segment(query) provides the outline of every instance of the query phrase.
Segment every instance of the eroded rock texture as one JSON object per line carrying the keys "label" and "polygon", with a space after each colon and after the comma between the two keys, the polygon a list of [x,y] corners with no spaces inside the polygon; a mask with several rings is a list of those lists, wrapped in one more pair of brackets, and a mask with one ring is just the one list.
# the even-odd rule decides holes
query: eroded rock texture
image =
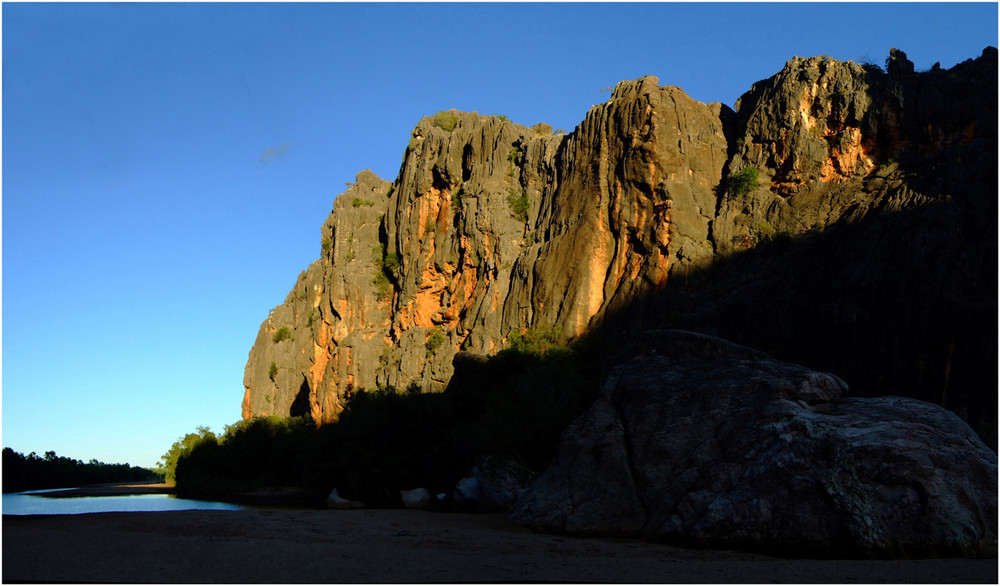
{"label": "eroded rock texture", "polygon": [[654,539],[727,548],[749,547],[774,552],[837,555],[995,555],[997,527],[997,457],[961,419],[941,407],[909,398],[841,399],[847,385],[837,377],[773,359],[763,353],[702,334],[674,330],[648,332],[643,341],[647,351],[613,370],[592,408],[564,432],[555,462],[520,498],[511,518],[539,530],[584,534],[639,535]]}
{"label": "eroded rock texture", "polygon": [[[488,355],[503,348],[511,331],[553,326],[568,340],[599,325],[629,359],[636,333],[651,327],[679,327],[716,335],[839,375],[859,395],[901,394],[940,403],[971,421],[982,435],[996,441],[997,52],[989,47],[979,58],[945,69],[917,73],[901,51],[893,51],[886,70],[818,57],[793,59],[777,74],[752,86],[732,110],[721,104],[702,104],[652,77],[618,83],[609,102],[593,107],[573,133],[555,136],[494,117],[449,110],[419,121],[396,179],[391,183],[364,171],[336,203],[322,230],[323,253],[262,325],[246,368],[243,415],[310,413],[317,421],[333,421],[351,390],[386,385],[440,391],[452,375],[452,356],[461,349]],[[757,185],[734,182],[744,169],[756,170]]]}
{"label": "eroded rock texture", "polygon": [[443,389],[452,374],[452,357],[461,349],[487,354],[503,348],[509,332],[554,325],[566,340],[584,332],[613,307],[627,304],[645,290],[665,283],[670,273],[710,259],[713,252],[708,233],[727,150],[719,110],[693,100],[675,87],[660,87],[655,77],[619,83],[608,103],[594,107],[576,130],[568,135],[543,134],[495,117],[452,111],[423,119],[415,129],[398,178],[391,184],[365,171],[337,201],[323,229],[324,257],[309,266],[285,301],[265,320],[249,358],[245,378],[244,418],[264,414],[311,414],[316,421],[333,421],[352,389],[382,385],[434,391]]}

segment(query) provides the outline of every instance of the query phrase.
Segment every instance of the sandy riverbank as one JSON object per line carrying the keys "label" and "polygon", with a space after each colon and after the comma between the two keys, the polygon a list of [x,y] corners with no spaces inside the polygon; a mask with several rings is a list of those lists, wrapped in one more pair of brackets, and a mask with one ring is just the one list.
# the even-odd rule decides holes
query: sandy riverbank
{"label": "sandy riverbank", "polygon": [[735,552],[690,550],[627,540],[581,539],[532,533],[509,522],[503,515],[467,515],[398,510],[276,510],[104,513],[87,515],[3,517],[3,582],[36,581],[163,583],[258,583],[546,581],[648,583],[818,582],[827,583],[997,583],[997,560],[838,561],[822,560],[788,560]]}
{"label": "sandy riverbank", "polygon": [[173,494],[175,490],[173,485],[162,483],[137,483],[133,484],[117,484],[91,485],[79,488],[55,490],[36,495],[48,498],[61,498],[107,496],[120,496],[150,494]]}

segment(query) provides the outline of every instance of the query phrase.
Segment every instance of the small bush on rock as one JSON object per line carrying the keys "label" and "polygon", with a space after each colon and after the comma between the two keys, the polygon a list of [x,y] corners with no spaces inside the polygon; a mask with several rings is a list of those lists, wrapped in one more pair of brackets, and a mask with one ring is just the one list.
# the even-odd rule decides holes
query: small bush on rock
{"label": "small bush on rock", "polygon": [[425,343],[426,352],[428,357],[433,356],[436,352],[444,343],[444,335],[440,328],[435,328]]}
{"label": "small bush on rock", "polygon": [[558,326],[551,326],[538,326],[534,328],[530,328],[522,332],[513,331],[508,336],[508,350],[518,353],[536,356],[543,356],[556,346],[562,333]]}
{"label": "small bush on rock", "polygon": [[512,188],[507,197],[508,203],[512,216],[522,222],[527,222],[530,205],[527,195],[523,189]]}
{"label": "small bush on rock", "polygon": [[552,126],[546,123],[539,123],[532,126],[531,129],[538,134],[545,135],[550,135],[554,132]]}
{"label": "small bush on rock", "polygon": [[372,284],[376,286],[376,296],[379,301],[384,301],[389,299],[391,292],[391,284],[384,272],[379,271],[372,280]]}
{"label": "small bush on rock", "polygon": [[754,167],[745,167],[737,173],[729,177],[727,184],[727,191],[731,194],[737,196],[745,195],[759,188],[760,186],[758,169]]}
{"label": "small bush on rock", "polygon": [[457,117],[444,111],[440,111],[435,116],[433,125],[449,132],[455,128],[457,124]]}
{"label": "small bush on rock", "polygon": [[758,222],[756,226],[758,232],[762,240],[771,240],[775,237],[776,233],[775,229],[770,223],[765,220],[761,220],[763,221]]}
{"label": "small bush on rock", "polygon": [[292,339],[291,332],[287,326],[282,326],[273,334],[272,338],[274,343],[278,343],[282,341]]}

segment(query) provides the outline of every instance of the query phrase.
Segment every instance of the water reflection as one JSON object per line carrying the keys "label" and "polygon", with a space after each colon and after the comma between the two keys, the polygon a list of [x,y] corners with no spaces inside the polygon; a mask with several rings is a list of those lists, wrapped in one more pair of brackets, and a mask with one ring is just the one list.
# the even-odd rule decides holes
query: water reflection
{"label": "water reflection", "polygon": [[77,514],[111,512],[173,511],[199,509],[222,510],[241,510],[247,508],[238,504],[177,498],[173,495],[161,494],[152,494],[117,496],[74,497],[52,498],[38,496],[39,490],[20,493],[8,493],[2,495],[2,515],[28,515]]}

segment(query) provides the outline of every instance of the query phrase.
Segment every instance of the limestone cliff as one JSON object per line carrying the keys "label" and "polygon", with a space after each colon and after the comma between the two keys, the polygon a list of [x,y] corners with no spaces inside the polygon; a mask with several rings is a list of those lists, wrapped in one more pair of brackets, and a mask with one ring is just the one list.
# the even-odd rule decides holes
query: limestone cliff
{"label": "limestone cliff", "polygon": [[[901,52],[893,51],[886,70],[823,58],[792,59],[779,74],[754,85],[732,109],[720,104],[703,104],[652,77],[618,83],[608,102],[593,107],[573,133],[552,135],[545,124],[528,128],[500,118],[450,110],[419,121],[393,183],[366,171],[339,197],[321,231],[322,255],[300,277],[283,304],[274,309],[262,325],[246,366],[243,415],[310,415],[317,421],[333,421],[352,390],[384,385],[438,392],[450,381],[453,355],[461,349],[489,355],[504,347],[511,332],[554,327],[565,340],[626,315],[632,330],[656,323],[722,333],[744,343],[756,333],[720,331],[737,323],[745,330],[780,330],[794,347],[828,348],[828,337],[797,321],[792,333],[769,322],[726,321],[744,296],[764,305],[778,282],[752,278],[760,266],[740,257],[769,258],[780,248],[814,250],[813,237],[840,227],[863,226],[864,238],[841,237],[823,258],[836,274],[858,264],[852,283],[871,281],[873,291],[897,293],[895,288],[878,286],[885,263],[920,262],[920,250],[936,247],[934,272],[914,281],[924,284],[959,274],[961,283],[919,290],[932,298],[910,304],[913,314],[957,296],[975,321],[973,298],[995,302],[996,278],[968,283],[968,275],[996,263],[996,49],[989,48],[977,60],[917,74]],[[817,307],[839,306],[822,320],[837,322],[855,299],[836,288],[810,292]],[[917,349],[906,349],[898,368],[923,360],[936,377],[957,363],[952,359],[933,363]],[[698,275],[734,258],[742,273],[708,282]],[[923,228],[896,225],[889,214],[907,211],[924,218]],[[785,264],[775,270],[792,290],[802,263]],[[853,263],[880,246],[895,252],[873,263]],[[782,322],[782,308],[773,306],[759,317]]]}
{"label": "limestone cliff", "polygon": [[452,358],[460,348],[490,354],[504,347],[509,332],[555,326],[565,340],[581,334],[615,304],[625,304],[644,290],[667,282],[670,272],[710,259],[713,253],[708,234],[727,148],[719,109],[695,101],[675,87],[660,87],[655,77],[619,83],[607,104],[594,107],[570,135],[549,135],[494,117],[450,110],[422,120],[415,129],[397,180],[391,184],[366,171],[337,200],[322,230],[323,256],[301,275],[291,294],[263,323],[247,363],[243,417],[264,414],[309,414],[318,421],[333,420],[351,389],[383,385],[432,391],[444,389],[452,373]]}

